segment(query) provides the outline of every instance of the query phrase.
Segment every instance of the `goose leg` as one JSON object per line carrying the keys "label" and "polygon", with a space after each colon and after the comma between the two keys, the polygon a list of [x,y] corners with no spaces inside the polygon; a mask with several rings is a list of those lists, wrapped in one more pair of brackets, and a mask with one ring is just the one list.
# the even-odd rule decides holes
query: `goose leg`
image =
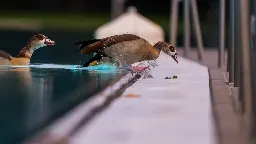
{"label": "goose leg", "polygon": [[119,68],[123,68],[131,72],[132,76],[134,72],[131,65],[124,63],[122,63],[118,62]]}
{"label": "goose leg", "polygon": [[145,67],[133,66],[132,68],[133,70],[138,72],[142,72],[149,67]]}

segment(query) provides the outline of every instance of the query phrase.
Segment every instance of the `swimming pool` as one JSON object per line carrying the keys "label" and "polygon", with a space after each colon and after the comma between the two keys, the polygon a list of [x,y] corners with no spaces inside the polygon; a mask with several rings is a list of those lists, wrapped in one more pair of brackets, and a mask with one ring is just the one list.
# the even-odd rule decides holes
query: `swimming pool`
{"label": "swimming pool", "polygon": [[67,65],[45,64],[32,64],[29,66],[14,66],[8,67],[4,66],[0,67],[0,110],[1,114],[0,121],[0,143],[17,143],[45,126],[81,102],[89,98],[89,97],[105,88],[110,82],[112,82],[119,77],[127,73],[126,71],[116,69],[115,66],[103,65],[86,68],[78,68],[77,65]]}

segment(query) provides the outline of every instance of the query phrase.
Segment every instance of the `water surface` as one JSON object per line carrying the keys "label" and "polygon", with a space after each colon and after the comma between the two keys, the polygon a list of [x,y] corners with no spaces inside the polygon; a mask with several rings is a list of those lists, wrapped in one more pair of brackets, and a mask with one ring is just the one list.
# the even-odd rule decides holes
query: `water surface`
{"label": "water surface", "polygon": [[0,66],[0,110],[1,114],[0,121],[0,143],[7,144],[20,142],[26,137],[31,135],[45,126],[50,122],[69,110],[74,106],[87,99],[94,94],[102,89],[115,79],[127,72],[115,69],[115,67],[101,66],[91,67],[86,69],[84,68],[77,68],[77,66],[71,65],[38,64],[35,64],[28,67],[6,67]]}

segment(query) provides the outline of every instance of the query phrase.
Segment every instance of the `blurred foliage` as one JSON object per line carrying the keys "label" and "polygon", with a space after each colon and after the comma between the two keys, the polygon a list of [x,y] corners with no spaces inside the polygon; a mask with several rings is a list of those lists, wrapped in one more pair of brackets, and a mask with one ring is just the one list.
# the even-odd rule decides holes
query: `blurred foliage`
{"label": "blurred foliage", "polygon": [[[44,29],[51,30],[61,30],[82,31],[91,31],[96,29],[100,26],[110,21],[110,17],[109,14],[95,14],[89,13],[91,14],[69,13],[49,13],[43,12],[45,13],[32,12],[34,13],[28,12],[24,12],[4,11],[0,11],[0,18],[5,18],[14,19],[27,22],[34,20],[38,20],[39,21],[43,24],[44,28]],[[154,15],[150,14],[152,15],[143,15],[158,24],[163,28],[165,32],[169,32],[169,16],[167,15]],[[209,24],[201,23],[201,26],[203,33],[211,33],[214,29],[215,31],[216,24]],[[178,31],[177,29],[178,34],[182,34],[184,30],[184,26],[183,21],[179,21],[178,27]],[[190,27],[193,28],[193,25]]]}
{"label": "blurred foliage", "polygon": [[28,21],[35,20],[40,21],[43,25],[45,29],[52,29],[75,30],[73,31],[80,30],[90,30],[95,29],[110,20],[110,18],[108,15],[100,14],[88,14],[88,15],[76,13],[44,13],[18,12],[0,12],[0,18],[16,19],[17,20],[24,21]]}

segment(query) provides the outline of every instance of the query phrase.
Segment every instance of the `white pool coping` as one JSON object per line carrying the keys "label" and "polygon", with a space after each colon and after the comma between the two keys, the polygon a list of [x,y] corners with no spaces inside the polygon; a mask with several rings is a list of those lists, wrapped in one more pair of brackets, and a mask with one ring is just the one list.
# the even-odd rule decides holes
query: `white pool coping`
{"label": "white pool coping", "polygon": [[[171,143],[176,144],[216,144],[217,142],[215,135],[215,126],[211,104],[209,82],[208,68],[184,58],[179,58],[179,64],[174,63],[174,61],[161,54],[161,57],[157,60],[158,66],[152,69],[151,73],[153,78],[141,79],[126,90],[122,95],[133,94],[139,95],[139,98],[133,98],[121,97],[114,101],[111,106],[98,116],[85,128],[81,127],[79,131],[69,138],[69,143],[76,144],[157,144],[167,144]],[[70,130],[85,114],[89,112],[91,108],[104,102],[108,94],[119,88],[121,84],[133,77],[129,74],[125,76],[112,87],[108,88],[88,101],[81,104],[75,108],[63,117],[50,125],[45,130],[56,138],[67,137]],[[178,79],[165,79],[165,77],[170,77],[177,74]]]}

